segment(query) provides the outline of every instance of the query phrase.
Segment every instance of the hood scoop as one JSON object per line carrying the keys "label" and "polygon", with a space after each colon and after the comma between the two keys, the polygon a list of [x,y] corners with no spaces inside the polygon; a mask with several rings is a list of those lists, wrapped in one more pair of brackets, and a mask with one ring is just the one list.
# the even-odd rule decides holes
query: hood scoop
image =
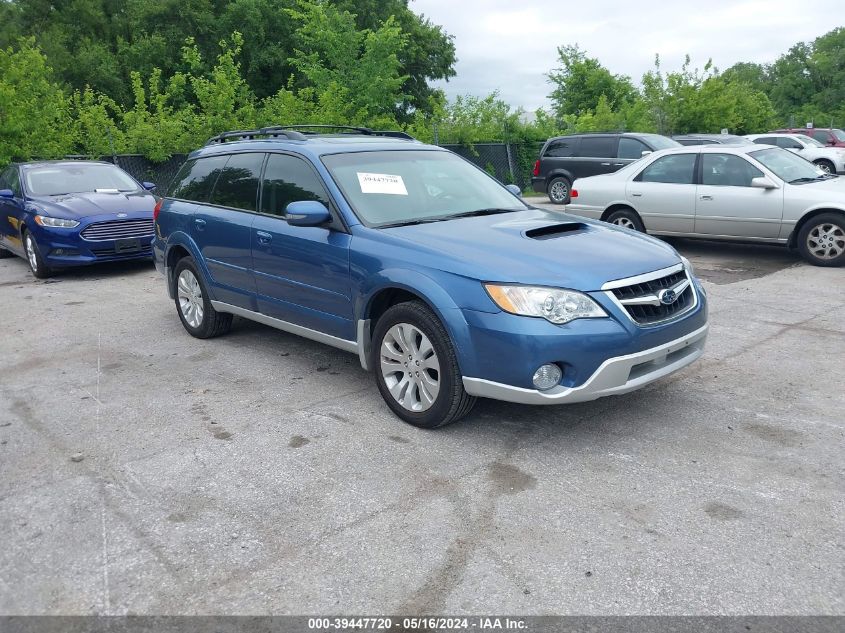
{"label": "hood scoop", "polygon": [[562,235],[579,231],[586,229],[586,224],[578,222],[568,222],[566,223],[555,224],[528,230],[525,233],[526,237],[538,240],[543,240],[556,238]]}

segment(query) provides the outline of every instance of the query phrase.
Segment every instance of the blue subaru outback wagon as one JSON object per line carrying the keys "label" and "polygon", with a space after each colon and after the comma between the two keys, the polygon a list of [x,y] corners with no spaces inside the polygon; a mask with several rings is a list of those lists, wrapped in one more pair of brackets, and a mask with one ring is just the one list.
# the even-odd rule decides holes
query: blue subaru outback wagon
{"label": "blue subaru outback wagon", "polygon": [[235,314],[357,354],[363,367],[372,371],[385,402],[402,420],[427,429],[453,422],[469,412],[478,396],[532,405],[579,402],[634,390],[690,364],[702,354],[708,327],[705,293],[687,261],[666,243],[626,229],[529,207],[515,193],[454,153],[390,134],[356,128],[316,134],[307,125],[298,129],[278,127],[221,134],[190,156],[155,211],[154,257],[187,332],[202,339],[225,333]]}

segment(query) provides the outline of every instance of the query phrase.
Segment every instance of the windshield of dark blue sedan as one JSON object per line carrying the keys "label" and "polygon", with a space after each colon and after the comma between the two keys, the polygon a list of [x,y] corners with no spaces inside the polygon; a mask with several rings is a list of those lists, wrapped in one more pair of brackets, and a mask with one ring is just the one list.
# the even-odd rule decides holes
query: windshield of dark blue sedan
{"label": "windshield of dark blue sedan", "polygon": [[493,213],[525,210],[527,206],[487,174],[456,155],[443,151],[384,151],[351,153],[324,156],[322,160],[358,217],[367,226],[378,227],[445,220],[458,216],[479,213]]}
{"label": "windshield of dark blue sedan", "polygon": [[78,193],[88,193],[98,191],[112,191],[131,192],[139,190],[138,184],[127,174],[116,166],[103,164],[82,164],[78,165],[54,165],[32,168],[25,171],[24,177],[28,194],[36,196],[47,196]]}

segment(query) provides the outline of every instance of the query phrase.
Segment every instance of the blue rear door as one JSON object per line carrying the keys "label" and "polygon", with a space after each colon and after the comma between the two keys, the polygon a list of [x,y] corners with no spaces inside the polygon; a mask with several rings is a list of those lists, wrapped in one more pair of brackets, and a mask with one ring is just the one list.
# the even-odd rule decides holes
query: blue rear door
{"label": "blue rear door", "polygon": [[285,154],[269,154],[263,179],[260,211],[252,225],[252,256],[259,310],[266,315],[348,340],[355,340],[349,269],[349,246],[351,237],[340,225],[312,227],[290,226],[284,218],[285,207],[292,201],[318,200],[329,206],[329,198],[315,169],[302,158]]}
{"label": "blue rear door", "polygon": [[190,233],[201,252],[210,278],[211,292],[216,300],[255,311],[255,284],[252,272],[251,230],[258,202],[258,186],[265,153],[249,152],[199,160],[214,161],[208,174],[217,173],[206,204],[196,204]]}

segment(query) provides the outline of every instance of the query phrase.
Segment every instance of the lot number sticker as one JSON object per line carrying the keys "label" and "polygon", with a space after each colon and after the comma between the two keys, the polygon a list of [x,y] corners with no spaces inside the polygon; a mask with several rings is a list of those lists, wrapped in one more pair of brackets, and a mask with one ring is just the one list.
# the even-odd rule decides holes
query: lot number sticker
{"label": "lot number sticker", "polygon": [[357,172],[357,175],[362,193],[370,193],[400,195],[408,195],[404,182],[401,176],[395,175],[372,173],[365,173]]}

